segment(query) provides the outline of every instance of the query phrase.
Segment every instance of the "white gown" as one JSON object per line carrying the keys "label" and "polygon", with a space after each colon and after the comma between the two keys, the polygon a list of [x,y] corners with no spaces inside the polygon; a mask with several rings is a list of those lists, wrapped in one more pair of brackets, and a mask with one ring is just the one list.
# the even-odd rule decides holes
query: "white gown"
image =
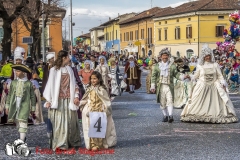
{"label": "white gown", "polygon": [[204,66],[198,65],[196,72],[193,79],[199,79],[193,89],[192,94],[181,114],[181,120],[191,122],[200,122],[221,123],[230,123],[238,121],[233,104],[232,103],[227,92],[226,92],[222,86],[222,84],[226,84],[219,67],[217,63],[211,63],[205,62]]}

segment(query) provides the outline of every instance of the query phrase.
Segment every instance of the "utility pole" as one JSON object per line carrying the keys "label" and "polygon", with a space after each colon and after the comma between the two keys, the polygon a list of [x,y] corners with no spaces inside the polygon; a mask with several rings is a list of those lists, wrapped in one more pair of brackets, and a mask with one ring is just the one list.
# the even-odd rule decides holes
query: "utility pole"
{"label": "utility pole", "polygon": [[[45,42],[44,27],[44,14],[42,13],[42,52],[43,62],[46,62],[45,47]],[[42,0],[42,12],[45,12],[44,11],[44,0]]]}
{"label": "utility pole", "polygon": [[70,10],[71,18],[70,16],[71,21],[70,25],[71,31],[71,54],[73,54],[73,34],[72,21],[72,0],[70,0]]}
{"label": "utility pole", "polygon": [[151,9],[152,7],[152,0],[151,1]]}

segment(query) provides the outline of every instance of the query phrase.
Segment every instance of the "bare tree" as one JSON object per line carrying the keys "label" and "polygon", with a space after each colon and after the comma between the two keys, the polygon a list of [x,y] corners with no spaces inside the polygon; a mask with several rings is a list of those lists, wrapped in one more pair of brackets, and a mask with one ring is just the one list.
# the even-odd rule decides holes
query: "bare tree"
{"label": "bare tree", "polygon": [[[48,0],[48,2],[44,4],[44,10],[42,10],[42,8],[43,2],[42,4],[41,0],[32,0],[31,3],[26,6],[20,16],[23,23],[26,28],[30,33],[30,37],[31,35],[33,38],[33,44],[30,51],[31,52],[31,56],[38,60],[38,59],[41,55],[40,53],[41,48],[40,43],[41,45],[41,38],[42,28],[39,27],[40,23],[39,20],[42,16],[44,13],[44,21],[42,21],[42,25],[45,27],[49,20],[49,17],[56,17],[56,11],[60,8],[58,7],[61,2],[61,0]],[[53,21],[53,19],[50,20]]]}
{"label": "bare tree", "polygon": [[20,15],[23,9],[29,2],[29,0],[17,0],[19,1],[13,0],[0,0],[0,16],[3,20],[3,31],[4,33],[1,45],[2,45],[3,51],[3,60],[6,60],[8,56],[11,56],[11,45],[12,39],[11,35],[12,33],[12,29],[11,25],[14,20]]}

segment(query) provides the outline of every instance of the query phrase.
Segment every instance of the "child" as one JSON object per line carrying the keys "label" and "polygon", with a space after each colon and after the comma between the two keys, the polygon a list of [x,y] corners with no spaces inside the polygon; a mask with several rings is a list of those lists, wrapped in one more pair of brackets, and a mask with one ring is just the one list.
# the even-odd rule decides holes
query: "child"
{"label": "child", "polygon": [[[102,77],[100,73],[96,71],[94,71],[91,76],[90,79],[90,85],[87,89],[80,103],[80,105],[82,112],[82,122],[84,138],[86,148],[89,150],[97,151],[99,149],[106,148],[106,149],[115,145],[116,145],[117,140],[114,122],[112,118],[112,111],[110,97],[109,99],[108,93],[105,86],[104,86]],[[106,134],[105,138],[92,138],[88,137],[89,125],[89,112],[105,112],[107,116],[107,127]]]}
{"label": "child", "polygon": [[17,126],[20,134],[20,139],[24,141],[25,143],[29,115],[31,111],[32,116],[33,115],[35,110],[36,102],[34,91],[32,84],[27,78],[27,73],[31,73],[31,71],[27,66],[20,64],[16,64],[18,65],[12,65],[12,68],[16,70],[16,75],[17,79],[12,81],[10,86],[10,90],[7,97],[6,106],[6,113],[8,116],[8,122],[12,122],[16,121]]}

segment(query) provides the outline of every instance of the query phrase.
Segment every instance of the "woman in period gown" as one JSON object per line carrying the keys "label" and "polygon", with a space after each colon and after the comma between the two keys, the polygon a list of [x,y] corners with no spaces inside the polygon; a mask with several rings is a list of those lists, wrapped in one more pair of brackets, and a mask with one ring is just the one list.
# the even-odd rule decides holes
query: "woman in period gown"
{"label": "woman in period gown", "polygon": [[[90,82],[91,84],[87,89],[80,103],[80,107],[82,111],[82,122],[84,138],[86,149],[95,151],[101,149],[107,149],[107,148],[115,146],[117,142],[117,138],[116,133],[114,122],[112,118],[112,111],[110,97],[109,99],[108,93],[103,83],[102,77],[99,72],[94,71],[91,76],[91,79],[95,79],[96,77],[97,81],[95,85],[94,83],[96,82]],[[89,116],[89,112],[105,112],[107,116],[107,128],[105,138],[92,138],[88,136],[90,121]]]}
{"label": "woman in period gown", "polygon": [[49,108],[49,115],[48,115],[52,125],[52,139],[50,139],[51,148],[55,151],[56,149],[65,150],[74,147],[78,147],[81,145],[80,132],[80,128],[79,128],[77,111],[79,103],[79,93],[78,89],[72,68],[68,66],[70,59],[67,51],[60,51],[57,58],[55,62],[55,67],[51,68],[48,81],[44,91],[43,95],[46,100],[44,107]]}
{"label": "woman in period gown", "polygon": [[105,86],[106,86],[107,90],[110,91],[109,88],[110,90],[109,83],[110,78],[109,75],[110,71],[109,73],[109,67],[107,63],[106,58],[104,56],[100,56],[99,59],[99,64],[96,68],[95,71],[98,71],[102,76],[103,81]]}
{"label": "woman in period gown", "polygon": [[205,45],[202,50],[202,54],[199,60],[199,64],[198,64],[196,72],[192,78],[192,80],[198,79],[196,84],[192,92],[191,99],[189,99],[186,105],[181,114],[181,121],[188,122],[199,122],[222,123],[230,123],[238,121],[233,104],[232,103],[227,92],[227,84],[223,77],[218,64],[214,62],[214,58],[212,50]]}
{"label": "woman in period gown", "polygon": [[94,70],[91,68],[93,68],[92,64],[90,60],[86,60],[85,62],[84,60],[84,68],[79,71],[78,74],[81,78],[84,89],[86,90],[87,86],[89,85],[90,79],[89,79],[91,75]]}
{"label": "woman in period gown", "polygon": [[119,94],[120,89],[119,89],[121,81],[120,80],[120,71],[118,65],[117,66],[115,58],[110,58],[109,61],[110,64],[109,71],[110,72],[109,76],[111,79],[111,96],[114,96],[112,97],[119,95],[120,93]]}

